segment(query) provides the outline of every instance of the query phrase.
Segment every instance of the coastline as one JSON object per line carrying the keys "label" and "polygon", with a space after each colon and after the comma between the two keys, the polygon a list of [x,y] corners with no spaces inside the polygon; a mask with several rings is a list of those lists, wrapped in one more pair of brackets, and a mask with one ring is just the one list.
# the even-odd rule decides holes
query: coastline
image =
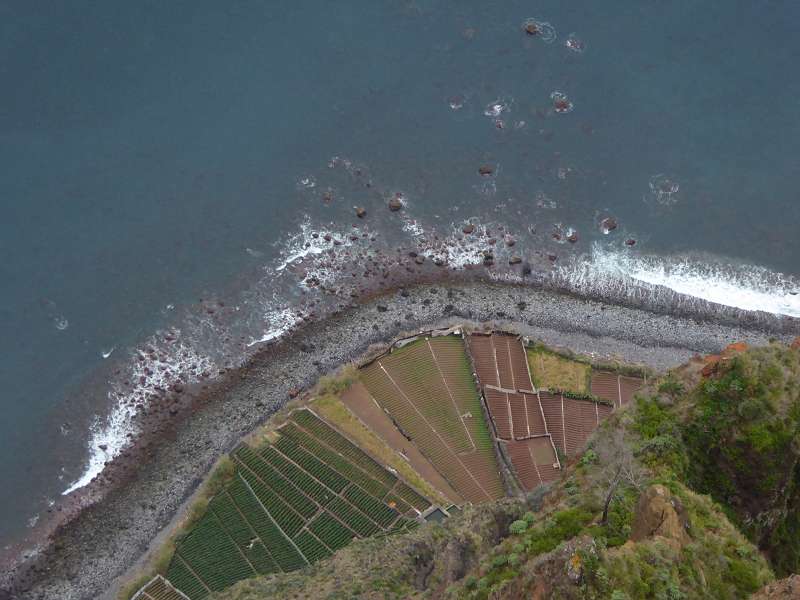
{"label": "coastline", "polygon": [[288,390],[307,388],[324,374],[367,353],[371,345],[385,343],[405,332],[466,322],[487,322],[541,340],[549,345],[603,358],[642,364],[660,370],[679,364],[694,354],[715,352],[734,340],[763,345],[773,336],[787,341],[797,333],[798,321],[757,317],[733,325],[730,313],[714,321],[702,312],[693,318],[654,312],[581,297],[512,283],[458,281],[431,283],[386,291],[321,320],[309,322],[275,343],[265,346],[247,363],[181,400],[181,409],[165,420],[164,407],[150,410],[148,432],[106,470],[98,480],[72,497],[49,544],[36,558],[7,571],[0,581],[0,598],[111,598],[122,577],[143,555],[197,489],[213,463],[288,400]]}

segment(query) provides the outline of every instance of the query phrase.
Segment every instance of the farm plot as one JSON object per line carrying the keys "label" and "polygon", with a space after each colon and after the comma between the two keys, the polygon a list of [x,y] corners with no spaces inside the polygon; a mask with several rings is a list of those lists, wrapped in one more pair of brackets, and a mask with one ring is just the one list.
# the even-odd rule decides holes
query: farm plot
{"label": "farm plot", "polygon": [[547,434],[548,432],[538,394],[506,391],[491,386],[484,386],[484,396],[499,439],[523,439]]}
{"label": "farm plot", "polygon": [[233,481],[210,501],[206,512],[188,534],[180,540],[167,572],[167,579],[190,600],[202,599],[243,579],[257,575],[296,570],[328,556],[355,538],[407,529],[415,523],[403,515],[415,516],[430,505],[429,501],[308,410],[301,409],[293,412],[274,442],[258,449],[243,445],[233,452],[236,471]]}
{"label": "farm plot", "polygon": [[186,596],[173,587],[169,582],[159,575],[157,575],[136,593],[131,600],[186,600]]}
{"label": "farm plot", "polygon": [[[346,418],[328,411],[322,412],[323,417],[341,430],[345,427],[344,432],[352,439],[356,440],[362,448],[374,450],[373,455],[378,454],[384,464],[395,469],[430,499],[444,506],[451,504],[461,504],[463,500],[413,443],[407,440],[361,382],[355,382],[341,395],[341,402],[351,416]],[[374,438],[385,449],[375,448],[376,444],[369,438]],[[315,410],[320,411],[321,407],[315,402]]]}
{"label": "farm plot", "polygon": [[537,389],[545,389],[551,391],[561,391],[584,395],[588,394],[590,390],[590,383],[591,367],[587,364],[572,360],[546,350],[538,348],[528,348],[526,352],[532,376],[533,382]]}
{"label": "farm plot", "polygon": [[574,457],[582,451],[588,439],[592,433],[599,425],[600,421],[609,415],[613,408],[605,404],[588,399],[578,399],[567,397],[561,394],[555,394],[545,391],[539,391],[539,397],[547,425],[548,431],[552,436],[555,447],[567,457]]}
{"label": "farm plot", "polygon": [[484,418],[479,396],[476,392],[462,338],[454,336],[442,336],[430,338],[421,338],[373,362],[361,370],[361,378],[371,395],[462,498],[475,503],[503,497],[504,491],[491,436]]}
{"label": "farm plot", "polygon": [[519,481],[525,491],[529,491],[540,485],[557,479],[560,473],[558,460],[549,435],[545,435],[524,440],[517,440],[505,443],[506,451]]}
{"label": "farm plot", "polygon": [[489,385],[513,391],[520,390],[530,391],[534,389],[531,379],[525,352],[521,342],[518,337],[509,334],[497,333],[486,334],[474,333],[469,336],[469,349],[481,386]]}
{"label": "farm plot", "polygon": [[591,378],[591,394],[612,403],[616,407],[620,407],[632,401],[634,395],[644,384],[644,380],[640,378],[620,375],[615,373],[600,371],[593,371]]}

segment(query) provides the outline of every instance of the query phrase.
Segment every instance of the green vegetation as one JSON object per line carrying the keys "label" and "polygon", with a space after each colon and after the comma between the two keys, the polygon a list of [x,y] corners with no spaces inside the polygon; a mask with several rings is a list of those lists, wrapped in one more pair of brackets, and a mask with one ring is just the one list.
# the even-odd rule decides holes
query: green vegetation
{"label": "green vegetation", "polygon": [[689,397],[690,408],[681,429],[688,457],[687,479],[696,490],[709,494],[721,503],[730,516],[757,545],[768,553],[778,574],[800,571],[800,538],[796,534],[799,528],[797,507],[800,503],[800,364],[797,352],[773,344],[769,347],[754,349],[720,362],[714,375],[699,382]]}
{"label": "green vegetation", "polygon": [[117,600],[129,600],[137,591],[157,574],[165,575],[168,569],[177,544],[186,536],[202,517],[205,513],[211,498],[221,491],[233,478],[235,474],[235,465],[229,456],[225,455],[219,459],[212,469],[207,479],[197,492],[182,521],[168,539],[151,553],[141,571],[120,587],[117,596]]}
{"label": "green vegetation", "polygon": [[587,364],[576,361],[559,355],[540,347],[527,349],[527,357],[531,372],[533,382],[537,389],[548,389],[552,391],[559,391],[568,392],[579,397],[590,397],[590,387],[591,367]]}
{"label": "green vegetation", "polygon": [[[411,533],[391,538],[390,547],[375,547],[373,539],[356,542],[312,571],[250,583],[246,594],[242,583],[220,598],[234,600],[292,597],[292,593],[321,598],[527,598],[533,596],[582,599],[744,599],[774,578],[773,569],[780,573],[797,569],[800,540],[798,485],[800,366],[797,353],[775,346],[724,359],[709,377],[700,377],[701,364],[693,363],[655,382],[624,410],[615,412],[598,430],[587,451],[552,489],[537,488],[524,503],[486,504],[447,521],[444,526],[428,524]],[[496,525],[473,532],[477,512]],[[772,567],[755,545],[767,550]],[[462,569],[448,570],[452,564],[464,565]]]}
{"label": "green vegetation", "polygon": [[[358,445],[354,445],[308,411],[294,413],[289,423],[261,447],[237,449],[234,464],[221,470],[217,485],[224,493],[207,497],[191,518],[192,531],[177,538],[177,551],[185,560],[170,563],[170,578],[194,600],[208,596],[220,600],[264,600],[270,598],[367,599],[436,598],[481,600],[536,597],[593,600],[672,600],[745,598],[781,574],[800,570],[800,353],[775,345],[725,355],[717,362],[692,362],[653,382],[622,410],[616,411],[598,427],[587,451],[550,487],[541,486],[523,498],[468,506],[447,521],[414,527],[400,513],[409,514],[420,495],[371,458],[383,459],[378,442],[358,430],[361,426],[335,397],[339,383],[327,382],[317,408]],[[410,368],[385,364],[422,397],[435,377],[419,354],[419,342],[392,353],[414,357]],[[564,366],[568,359],[554,355],[549,374],[581,393],[576,382],[587,371]],[[204,575],[204,584],[216,592],[209,594],[192,583],[187,564]],[[428,407],[432,420],[453,408]],[[291,564],[303,556],[310,565]],[[248,522],[257,535],[255,540],[246,529]]]}
{"label": "green vegetation", "polygon": [[[413,507],[428,508],[429,502],[308,410],[303,409],[293,412],[273,440],[256,447],[242,445],[214,471],[190,511],[183,527],[159,553],[157,569],[192,600],[200,600],[243,579],[300,569],[329,556],[356,537],[408,530],[413,523],[399,513],[415,514]],[[141,585],[149,578],[149,574],[133,583]],[[390,492],[395,500],[389,505]]]}
{"label": "green vegetation", "polygon": [[413,440],[419,450],[462,498],[476,503],[502,498],[506,493],[499,472],[493,440],[485,420],[480,398],[475,387],[470,366],[462,338],[455,336],[439,336],[419,339],[398,349],[363,368],[360,374],[362,381],[378,404],[387,412],[404,434]]}

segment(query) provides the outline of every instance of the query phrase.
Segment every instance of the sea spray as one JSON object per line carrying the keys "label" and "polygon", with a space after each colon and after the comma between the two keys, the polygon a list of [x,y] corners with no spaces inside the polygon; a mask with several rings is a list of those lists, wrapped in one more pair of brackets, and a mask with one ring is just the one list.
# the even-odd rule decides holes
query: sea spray
{"label": "sea spray", "polygon": [[758,318],[758,313],[783,317],[800,318],[800,285],[793,278],[760,266],[732,263],[709,257],[699,258],[688,255],[666,256],[637,254],[630,250],[619,250],[595,241],[588,256],[577,257],[555,268],[547,279],[550,286],[575,294],[607,301],[629,303],[660,312],[674,312],[689,316],[726,318],[731,317],[747,322],[763,322],[764,318]]}

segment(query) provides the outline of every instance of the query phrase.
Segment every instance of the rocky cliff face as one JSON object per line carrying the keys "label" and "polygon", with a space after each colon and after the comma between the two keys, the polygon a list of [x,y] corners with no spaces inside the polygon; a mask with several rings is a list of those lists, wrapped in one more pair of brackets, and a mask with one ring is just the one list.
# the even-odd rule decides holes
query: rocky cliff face
{"label": "rocky cliff face", "polygon": [[800,547],[798,513],[800,506],[800,351],[775,345],[721,357],[712,369],[704,368],[705,374],[685,401],[687,410],[681,429],[688,456],[687,479],[694,488],[710,495],[721,504],[752,541],[768,554],[778,574],[785,574],[800,569]]}

